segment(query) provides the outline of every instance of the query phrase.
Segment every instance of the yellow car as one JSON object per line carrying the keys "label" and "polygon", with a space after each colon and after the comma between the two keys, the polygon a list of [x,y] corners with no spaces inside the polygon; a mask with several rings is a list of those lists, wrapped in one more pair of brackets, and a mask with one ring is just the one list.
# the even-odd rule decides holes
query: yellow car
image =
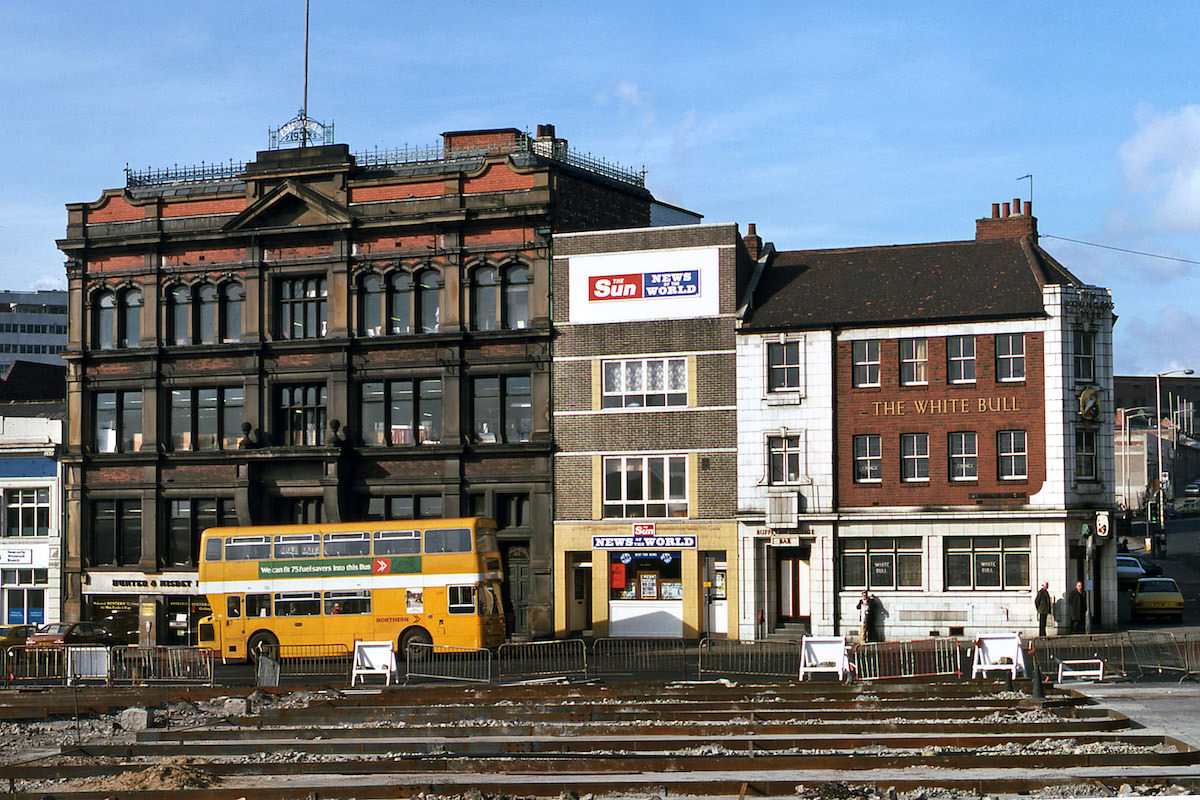
{"label": "yellow car", "polygon": [[1138,581],[1131,593],[1131,616],[1135,622],[1141,617],[1172,617],[1177,623],[1182,622],[1184,605],[1184,599],[1175,579],[1164,577],[1154,578],[1143,578]]}
{"label": "yellow car", "polygon": [[9,648],[15,646],[24,646],[28,637],[32,635],[37,629],[37,626],[32,624],[19,624],[0,627],[0,651],[5,651]]}

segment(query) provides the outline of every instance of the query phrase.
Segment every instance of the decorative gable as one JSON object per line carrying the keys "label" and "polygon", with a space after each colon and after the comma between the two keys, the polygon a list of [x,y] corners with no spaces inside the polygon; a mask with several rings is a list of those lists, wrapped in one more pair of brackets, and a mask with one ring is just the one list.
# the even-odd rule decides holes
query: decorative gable
{"label": "decorative gable", "polygon": [[302,183],[289,179],[280,183],[226,224],[223,230],[230,231],[270,228],[286,228],[348,224],[351,218],[347,209],[342,205]]}

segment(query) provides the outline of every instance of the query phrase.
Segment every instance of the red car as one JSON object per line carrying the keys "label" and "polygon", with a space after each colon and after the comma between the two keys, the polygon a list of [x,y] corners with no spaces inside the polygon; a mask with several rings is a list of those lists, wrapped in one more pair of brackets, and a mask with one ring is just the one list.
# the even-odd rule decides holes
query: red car
{"label": "red car", "polygon": [[88,622],[62,623],[48,624],[39,629],[26,640],[26,646],[91,644],[102,645],[109,645],[114,643],[113,638],[107,631],[95,623]]}

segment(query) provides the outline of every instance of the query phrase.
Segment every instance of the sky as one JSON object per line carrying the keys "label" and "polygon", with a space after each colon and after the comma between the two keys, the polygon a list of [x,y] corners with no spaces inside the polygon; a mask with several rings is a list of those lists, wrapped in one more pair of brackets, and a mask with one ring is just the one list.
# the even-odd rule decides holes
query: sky
{"label": "sky", "polygon": [[[438,143],[444,131],[553,124],[574,149],[647,172],[647,186],[658,199],[702,213],[706,222],[756,223],[759,234],[782,250],[967,240],[995,202],[1032,199],[1043,247],[1084,282],[1111,288],[1118,317],[1113,352],[1117,374],[1147,374],[1200,365],[1200,86],[1197,80],[1200,3],[1030,2],[680,2],[676,0],[532,3],[474,0],[311,0],[308,111],[354,151]],[[268,145],[268,132],[294,117],[304,101],[304,0],[216,0],[187,4],[129,1],[24,3],[7,0],[0,13],[0,289],[66,288],[63,258],[54,241],[65,234],[67,203],[91,201],[125,183],[125,170],[250,160]]]}

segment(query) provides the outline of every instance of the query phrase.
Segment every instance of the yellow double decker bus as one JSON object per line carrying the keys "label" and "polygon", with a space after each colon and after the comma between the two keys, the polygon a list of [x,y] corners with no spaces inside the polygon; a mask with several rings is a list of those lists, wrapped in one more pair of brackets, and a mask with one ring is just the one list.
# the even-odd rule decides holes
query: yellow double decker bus
{"label": "yellow double decker bus", "polygon": [[359,523],[210,528],[202,534],[199,581],[214,613],[199,624],[199,645],[218,651],[225,660],[243,660],[262,647],[341,644],[352,650],[356,641],[393,641],[402,656],[410,643],[488,648],[502,644],[505,633],[500,591],[501,567],[495,522],[484,517]]}

